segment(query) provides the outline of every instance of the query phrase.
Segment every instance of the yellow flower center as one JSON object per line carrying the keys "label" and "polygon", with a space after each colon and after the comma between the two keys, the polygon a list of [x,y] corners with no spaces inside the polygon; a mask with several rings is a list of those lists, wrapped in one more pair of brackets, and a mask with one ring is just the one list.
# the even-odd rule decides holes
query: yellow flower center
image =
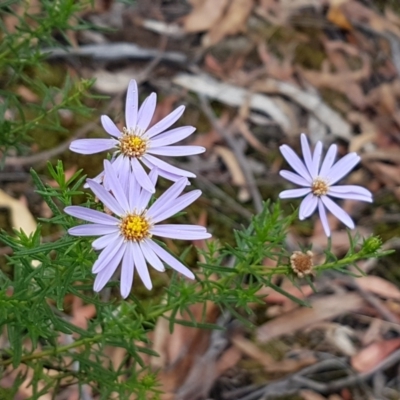
{"label": "yellow flower center", "polygon": [[135,241],[140,241],[146,238],[151,237],[151,235],[149,231],[151,226],[147,218],[142,215],[133,214],[129,214],[123,218],[120,224],[120,230],[122,234],[126,240]]}
{"label": "yellow flower center", "polygon": [[119,147],[122,154],[128,157],[133,157],[140,158],[145,153],[147,149],[148,141],[140,136],[141,132],[137,132],[134,130],[128,130],[125,128],[123,128],[123,136],[119,139],[120,143]]}
{"label": "yellow flower center", "polygon": [[311,187],[312,193],[317,196],[320,196],[325,195],[328,193],[329,187],[327,180],[323,178],[319,177],[318,177],[314,179],[314,180]]}

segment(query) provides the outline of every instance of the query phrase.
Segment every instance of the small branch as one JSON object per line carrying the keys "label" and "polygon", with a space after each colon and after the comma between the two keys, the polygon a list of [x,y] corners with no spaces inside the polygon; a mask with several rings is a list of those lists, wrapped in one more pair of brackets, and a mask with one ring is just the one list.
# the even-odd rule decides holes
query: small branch
{"label": "small branch", "polygon": [[214,113],[206,97],[201,94],[198,94],[200,101],[202,110],[209,120],[212,126],[216,131],[223,139],[227,143],[234,153],[241,168],[244,176],[247,182],[247,186],[252,196],[253,204],[255,209],[257,213],[261,212],[263,208],[262,202],[263,202],[261,195],[258,189],[254,178],[252,174],[247,161],[242,151],[237,145],[235,139],[225,132],[224,128],[220,125],[216,118]]}
{"label": "small branch", "polygon": [[70,58],[71,56],[90,57],[97,60],[112,61],[117,61],[125,59],[146,60],[156,58],[160,58],[161,61],[173,62],[179,64],[183,64],[187,63],[187,57],[184,53],[178,52],[162,52],[158,49],[150,49],[144,48],[132,43],[118,42],[116,43],[103,43],[99,44],[83,45],[79,47],[71,47],[66,49],[58,48],[50,48],[41,50],[43,54],[45,54],[48,59],[63,58]]}
{"label": "small branch", "polygon": [[[52,149],[28,156],[22,157],[7,157],[5,161],[5,166],[21,166],[30,165],[46,161],[68,150],[71,142],[86,136],[86,134],[98,127],[98,122],[90,122],[77,130],[69,139]],[[157,65],[162,61],[168,39],[165,37],[161,37],[160,44],[154,59],[148,63],[148,65],[141,71],[137,74],[136,79],[137,83],[139,84],[148,79],[148,77]],[[112,109],[118,101],[119,102],[124,92],[121,92],[112,99],[104,111],[105,114]]]}

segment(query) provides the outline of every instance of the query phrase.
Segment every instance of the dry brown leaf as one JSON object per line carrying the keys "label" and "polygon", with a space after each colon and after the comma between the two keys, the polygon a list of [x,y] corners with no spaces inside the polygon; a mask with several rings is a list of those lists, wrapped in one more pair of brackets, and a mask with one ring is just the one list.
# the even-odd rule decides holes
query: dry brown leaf
{"label": "dry brown leaf", "polygon": [[193,33],[205,31],[211,29],[222,16],[229,2],[228,0],[201,0],[203,1],[198,1],[194,4],[194,8],[191,13],[184,18],[184,23],[183,23],[185,31],[189,33]]}
{"label": "dry brown leaf", "polygon": [[[248,18],[253,8],[254,0],[231,0],[229,7],[223,16],[210,30],[203,38],[203,46],[208,47],[214,45],[227,36],[236,34],[245,30]],[[206,18],[210,18],[209,14]],[[214,4],[215,0],[213,0]]]}
{"label": "dry brown leaf", "polygon": [[52,392],[47,393],[37,397],[37,392],[43,392],[45,388],[45,381],[39,382],[37,384],[37,391],[35,394],[32,383],[32,381],[34,378],[34,370],[30,368],[23,364],[20,364],[16,369],[10,367],[2,373],[0,384],[2,388],[8,388],[12,386],[17,377],[24,377],[23,381],[20,385],[14,399],[24,399],[31,398],[35,395],[35,398],[39,400],[50,400],[54,398]]}
{"label": "dry brown leaf", "polygon": [[[179,73],[173,79],[174,83],[194,92],[200,93],[211,99],[214,99],[231,106],[241,106],[248,101],[249,109],[260,111],[269,115],[271,119],[275,121],[280,126],[284,132],[292,131],[291,121],[281,108],[281,104],[278,104],[272,96],[267,96],[252,92],[243,88],[225,83],[217,80],[207,75],[192,75],[184,73]],[[331,121],[335,126],[333,133],[340,129],[341,133],[347,131],[338,120],[330,114]],[[319,107],[317,112],[324,113],[324,110]],[[318,104],[322,101],[318,98]],[[301,102],[305,102],[302,98]]]}
{"label": "dry brown leaf", "polygon": [[[19,18],[28,15],[35,15],[39,14],[42,8],[41,2],[38,0],[27,0],[27,1],[15,3],[13,6],[13,10],[15,14],[4,14],[3,19],[4,17],[4,23],[8,32],[13,33],[17,31],[20,22]],[[36,26],[37,22],[30,18],[25,20],[30,22],[32,26]]]}
{"label": "dry brown leaf", "polygon": [[243,202],[248,201],[251,197],[250,193],[247,188],[246,180],[242,170],[233,152],[229,149],[223,146],[214,146],[214,152],[221,157],[223,161],[230,173],[232,179],[232,183],[240,188],[238,195],[238,199]]}
{"label": "dry brown leaf", "polygon": [[226,72],[225,72],[223,67],[212,54],[206,54],[205,58],[204,59],[204,66],[206,70],[212,73],[212,75],[217,76],[222,79],[224,76]]}
{"label": "dry brown leaf", "polygon": [[354,369],[359,372],[367,372],[371,370],[379,364],[384,360],[391,354],[400,347],[400,338],[379,342],[374,343],[360,351],[360,352],[351,358],[351,364]]}
{"label": "dry brown leaf", "polygon": [[400,185],[400,170],[399,166],[395,166],[386,164],[379,162],[374,162],[368,166],[375,172],[376,176],[388,186],[393,188],[393,185]]}
{"label": "dry brown leaf", "polygon": [[362,288],[379,296],[383,298],[396,300],[400,301],[400,289],[394,284],[380,277],[371,275],[369,276],[363,277],[357,280],[357,284]]}
{"label": "dry brown leaf", "polygon": [[[294,303],[284,295],[276,291],[269,287],[263,286],[256,294],[259,295],[265,296],[265,302],[271,304],[277,304]],[[308,285],[304,285],[299,288],[292,286],[285,288],[285,291],[298,298],[304,299],[311,295],[313,292],[312,288]]]}
{"label": "dry brown leaf", "polygon": [[362,69],[355,71],[343,71],[335,73],[330,72],[326,62],[323,63],[324,69],[320,72],[308,70],[299,67],[297,68],[308,82],[319,88],[328,88],[345,94],[354,105],[358,108],[365,108],[365,96],[361,87],[357,82],[370,76],[371,73],[368,59],[364,55],[364,63]]}
{"label": "dry brown leaf", "polygon": [[169,114],[170,114],[174,107],[179,97],[171,95],[166,97],[161,101],[157,103],[157,106],[154,114],[150,124],[149,126],[151,127]]}
{"label": "dry brown leaf", "polygon": [[334,318],[340,315],[355,311],[361,308],[363,304],[363,300],[357,293],[349,293],[342,295],[335,295],[327,296],[311,301],[311,308],[299,308],[284,314],[260,326],[257,330],[257,338],[260,343],[264,343],[272,339],[286,334],[293,333],[310,325],[317,322]]}
{"label": "dry brown leaf", "polygon": [[[158,378],[162,385],[162,389],[167,395],[175,392],[185,381],[191,370],[197,357],[205,352],[208,346],[210,331],[175,324],[173,333],[169,333],[169,327],[167,319],[160,318],[157,322],[154,334],[153,348],[159,355],[159,357],[151,357],[151,366],[160,370]],[[206,308],[206,322],[215,323],[219,310],[213,303],[209,302]],[[197,304],[191,307],[192,313],[197,321],[201,321],[203,313],[203,304]],[[188,315],[181,316],[178,312],[177,319],[191,320]]]}
{"label": "dry brown leaf", "polygon": [[249,357],[254,359],[258,361],[259,363],[265,367],[269,367],[275,363],[274,358],[269,354],[265,352],[259,347],[255,344],[249,340],[241,336],[237,336],[232,338],[232,344],[236,347],[243,353]]}
{"label": "dry brown leaf", "polygon": [[93,73],[93,77],[96,79],[94,85],[95,90],[99,91],[99,92],[111,95],[117,94],[123,92],[127,89],[129,83],[132,78],[138,72],[130,68],[125,68],[127,69],[116,71],[110,72],[103,69],[98,69]]}
{"label": "dry brown leaf", "polygon": [[22,97],[23,100],[27,102],[33,103],[37,103],[39,101],[39,97],[35,93],[25,86],[21,85],[16,89],[17,94]]}
{"label": "dry brown leaf", "polygon": [[27,205],[20,201],[13,198],[0,189],[0,207],[10,210],[10,214],[11,224],[13,228],[19,230],[23,230],[27,236],[36,231],[37,224],[35,220],[29,210]]}
{"label": "dry brown leaf", "polygon": [[384,331],[385,323],[385,321],[375,318],[377,319],[372,319],[370,324],[366,331],[363,334],[362,340],[362,344],[365,346],[377,341],[381,341],[383,339],[382,335],[382,331]]}
{"label": "dry brown leaf", "polygon": [[322,330],[324,333],[324,340],[328,342],[343,354],[347,356],[352,356],[356,353],[356,349],[353,338],[354,339],[356,335],[354,331],[350,327],[336,323],[332,322],[322,322],[311,325],[309,329],[306,330],[306,332],[318,330]]}
{"label": "dry brown leaf", "polygon": [[218,358],[216,368],[218,376],[222,375],[225,372],[231,368],[233,368],[240,361],[242,357],[242,352],[237,348],[235,347],[231,347],[223,353],[221,357]]}
{"label": "dry brown leaf", "polygon": [[372,29],[378,32],[384,33],[388,31],[394,34],[398,37],[400,37],[400,28],[395,24],[394,24],[388,19],[377,13],[373,8],[363,4],[355,0],[349,0],[344,2],[340,7],[344,15],[353,26],[361,24],[369,27],[369,29]]}
{"label": "dry brown leaf", "polygon": [[304,400],[326,400],[326,397],[323,396],[313,391],[304,389],[300,391],[300,394],[303,399]]}
{"label": "dry brown leaf", "polygon": [[[248,124],[245,122],[245,118],[242,116],[240,116],[235,119],[234,124],[237,129],[243,136],[246,140],[255,150],[260,152],[266,155],[269,154],[269,150],[254,136],[250,129]],[[247,113],[246,119],[248,116],[248,110],[247,111],[246,109]]]}
{"label": "dry brown leaf", "polygon": [[302,357],[290,359],[284,359],[280,361],[276,361],[272,356],[261,349],[251,341],[240,336],[235,336],[232,340],[233,345],[239,349],[243,353],[247,356],[255,360],[263,366],[265,371],[276,373],[292,373],[300,369],[313,364],[317,362],[316,358],[307,354]]}
{"label": "dry brown leaf", "polygon": [[341,29],[349,30],[353,29],[351,24],[339,6],[335,4],[331,4],[331,5],[328,12],[326,17],[328,21],[336,25]]}
{"label": "dry brown leaf", "polygon": [[348,140],[352,137],[351,128],[350,124],[336,111],[329,107],[318,95],[306,91],[294,85],[276,80],[272,79],[263,79],[254,82],[259,92],[269,93],[270,94],[279,94],[287,97],[292,100],[303,108],[311,113],[322,122],[330,128],[332,135]]}
{"label": "dry brown leaf", "polygon": [[328,400],[345,400],[342,397],[337,394],[333,394],[334,395],[330,395],[328,398]]}

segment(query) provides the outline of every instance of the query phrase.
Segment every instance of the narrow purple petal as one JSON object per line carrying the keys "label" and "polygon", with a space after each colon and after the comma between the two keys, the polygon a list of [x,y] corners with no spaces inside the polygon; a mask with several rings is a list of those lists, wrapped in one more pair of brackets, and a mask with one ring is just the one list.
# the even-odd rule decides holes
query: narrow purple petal
{"label": "narrow purple petal", "polygon": [[164,272],[165,268],[162,262],[161,261],[151,248],[148,243],[146,239],[145,241],[140,242],[140,247],[147,262],[156,270],[160,272]]}
{"label": "narrow purple petal", "polygon": [[282,191],[279,195],[279,198],[283,199],[290,198],[296,198],[304,196],[310,193],[311,192],[311,188],[303,188],[301,189],[294,189],[286,190]]}
{"label": "narrow purple petal", "polygon": [[181,196],[177,199],[168,203],[163,207],[158,210],[151,218],[153,223],[157,223],[166,219],[172,216],[181,211],[196,200],[201,196],[201,190],[195,190]]}
{"label": "narrow purple petal", "polygon": [[338,198],[345,199],[357,200],[369,202],[373,202],[372,193],[363,187],[355,185],[340,185],[334,186],[329,188],[328,195]]}
{"label": "narrow purple petal", "polygon": [[[121,155],[120,155],[116,157],[115,161],[109,161],[112,163],[114,171],[115,171],[120,178],[121,184],[121,185],[125,186],[124,177],[121,177],[121,172],[125,167],[126,163],[125,161],[125,157]],[[103,169],[102,175],[103,173],[103,181],[102,179],[103,186],[106,190],[108,192],[112,190],[110,186],[110,177]],[[128,166],[130,169],[129,161],[128,159]]]}
{"label": "narrow purple petal", "polygon": [[[152,196],[152,193],[144,189],[143,188],[140,192],[139,196],[135,198],[135,207],[139,212],[145,210]],[[149,178],[153,185],[155,186],[158,178],[158,170],[159,169],[155,168],[151,170],[149,174]]]}
{"label": "narrow purple petal", "polygon": [[165,146],[163,147],[151,148],[147,150],[147,153],[152,154],[166,156],[185,156],[199,154],[204,153],[206,149],[204,147],[200,146]]}
{"label": "narrow purple petal", "polygon": [[156,243],[154,241],[150,240],[146,240],[146,242],[151,248],[158,257],[171,267],[182,274],[188,278],[193,279],[194,279],[194,274],[186,267],[179,261],[171,255]]}
{"label": "narrow purple petal", "polygon": [[93,286],[94,291],[98,292],[103,289],[112,276],[115,272],[121,260],[125,250],[125,246],[121,246],[116,253],[114,257],[111,258],[105,268],[100,271],[97,275],[94,282],[94,288]]}
{"label": "narrow purple petal", "polygon": [[117,137],[115,138],[120,138],[122,134],[118,128],[115,124],[108,116],[104,115],[102,115],[101,118],[101,122],[103,127],[106,132],[112,136]]}
{"label": "narrow purple petal", "polygon": [[372,199],[372,193],[364,187],[356,185],[337,185],[329,188],[329,192],[328,194],[332,193],[341,194],[357,194],[362,195],[366,197],[371,197]]}
{"label": "narrow purple petal", "polygon": [[96,210],[94,210],[79,206],[69,206],[64,209],[64,212],[70,215],[83,220],[90,222],[97,223],[105,225],[113,225],[115,226],[119,224],[119,220],[114,217]]}
{"label": "narrow purple petal", "polygon": [[148,211],[148,215],[151,219],[166,203],[174,202],[184,189],[186,185],[187,179],[185,178],[180,178],[180,180],[175,183],[166,190],[152,205]]}
{"label": "narrow purple petal", "polygon": [[193,230],[187,229],[180,229],[180,224],[165,224],[159,225],[154,226],[151,230],[151,234],[157,236],[174,239],[185,240],[194,240],[207,239],[211,237],[211,234],[203,230],[191,229]]}
{"label": "narrow purple petal", "polygon": [[342,193],[332,193],[330,190],[327,195],[335,198],[344,199],[355,200],[359,201],[363,201],[371,203],[373,202],[373,199],[371,197],[353,193],[346,193],[348,194]]}
{"label": "narrow purple petal", "polygon": [[[90,180],[92,180],[98,183],[103,183],[104,177],[104,171],[103,171],[100,173],[95,177]],[[89,187],[89,186],[86,181],[83,187],[86,189],[90,188]]]}
{"label": "narrow purple petal", "polygon": [[151,93],[144,101],[141,106],[139,110],[138,115],[137,126],[144,131],[147,129],[153,117],[156,107],[157,100],[157,96],[156,93]]}
{"label": "narrow purple petal", "polygon": [[281,176],[287,180],[300,186],[310,187],[311,185],[311,181],[308,181],[299,175],[294,173],[290,171],[285,170],[281,170],[279,173]]}
{"label": "narrow purple petal", "polygon": [[124,190],[119,179],[118,178],[113,166],[108,160],[104,160],[104,168],[106,177],[108,177],[109,181],[109,185],[110,189],[120,205],[126,213],[129,212],[130,207]]}
{"label": "narrow purple petal", "polygon": [[[142,158],[147,160],[152,164],[160,169],[175,175],[179,175],[185,177],[191,178],[195,178],[197,176],[196,175],[188,171],[178,168],[167,163],[149,154],[145,154]],[[160,171],[159,174],[161,175]]]}
{"label": "narrow purple petal", "polygon": [[300,135],[303,158],[309,174],[312,178],[316,178],[315,177],[312,173],[313,165],[313,159],[308,141],[307,136],[303,133]]}
{"label": "narrow purple petal", "polygon": [[177,224],[179,225],[173,224],[164,224],[162,225],[158,225],[156,226],[170,227],[173,229],[178,227],[180,231],[181,230],[201,232],[207,232],[207,228],[200,225],[184,224]]}
{"label": "narrow purple petal", "polygon": [[311,215],[315,210],[318,204],[318,197],[310,193],[304,199],[301,203],[300,205],[299,214],[299,220],[303,220]]}
{"label": "narrow purple petal", "polygon": [[321,222],[325,233],[327,237],[330,237],[331,235],[330,227],[329,226],[328,219],[326,213],[325,208],[321,200],[319,198],[318,205],[318,209]]}
{"label": "narrow purple petal", "polygon": [[192,134],[197,128],[190,126],[184,126],[167,131],[159,135],[155,139],[150,141],[149,148],[166,146],[180,141],[186,138]]}
{"label": "narrow purple petal", "polygon": [[[129,180],[131,175],[132,177],[133,173],[129,173],[129,174],[122,173],[122,174],[118,176],[118,178],[123,189],[125,196],[128,201],[128,204],[130,204],[129,201],[129,192],[130,182]],[[129,164],[129,168],[130,170],[130,166]]]}
{"label": "narrow purple petal", "polygon": [[329,184],[332,185],[338,181],[346,175],[358,164],[361,159],[356,153],[349,153],[338,161],[333,166],[326,176],[329,180]]}
{"label": "narrow purple petal", "polygon": [[[128,199],[130,207],[130,212],[134,211],[137,207],[138,199],[140,195],[141,192],[141,188],[134,174],[130,172],[129,177],[129,188]],[[141,210],[136,210],[139,211]]]}
{"label": "narrow purple petal", "polygon": [[[158,175],[165,178],[166,179],[175,182],[182,178],[182,176],[180,175],[172,174],[164,170],[161,170],[150,162],[144,157],[142,157],[141,161],[142,161],[145,166],[146,166],[151,170],[155,168],[157,168],[158,172]],[[190,185],[190,183],[188,180],[187,185]]]}
{"label": "narrow purple petal", "polygon": [[336,157],[337,151],[337,145],[333,144],[329,147],[329,148],[322,164],[319,172],[319,176],[324,177],[326,177],[334,163]]}
{"label": "narrow purple petal", "polygon": [[286,145],[281,145],[280,148],[281,153],[291,167],[300,175],[305,179],[308,181],[311,181],[311,177],[306,168],[304,164],[296,154],[290,147]]}
{"label": "narrow purple petal", "polygon": [[152,193],[155,193],[155,188],[149,177],[137,158],[131,158],[131,165],[132,171],[135,176],[136,179],[140,186]]}
{"label": "narrow purple petal", "polygon": [[96,182],[92,180],[88,179],[87,182],[88,185],[95,195],[99,198],[101,202],[105,205],[115,214],[119,216],[123,215],[125,212],[123,208],[118,202],[103,186]]}
{"label": "narrow purple petal", "polygon": [[123,257],[121,269],[120,286],[120,292],[123,299],[127,298],[131,290],[133,282],[134,270],[133,247],[131,242],[126,243],[126,250]]}
{"label": "narrow purple petal", "polygon": [[146,132],[146,137],[150,138],[159,134],[166,130],[178,120],[184,112],[185,108],[184,106],[180,106],[165,117],[160,121],[154,125]]}
{"label": "narrow purple petal", "polygon": [[311,173],[314,178],[318,176],[319,169],[321,161],[323,147],[322,142],[318,141],[315,147],[313,155],[312,165],[311,169],[312,167]]}
{"label": "narrow purple petal", "polygon": [[136,269],[143,283],[148,290],[152,290],[152,284],[149,272],[146,263],[144,256],[140,247],[137,242],[131,242],[133,250],[132,253]]}
{"label": "narrow purple petal", "polygon": [[111,160],[109,161],[112,163],[113,167],[117,174],[118,175],[120,175],[120,171],[124,166],[124,164],[128,164],[129,168],[130,168],[129,160],[130,159],[121,154],[118,154],[118,156]]}
{"label": "narrow purple petal", "polygon": [[119,236],[114,242],[110,242],[104,249],[100,254],[98,258],[92,267],[92,273],[98,273],[102,270],[108,266],[111,260],[115,259],[117,254],[121,253],[120,260],[126,248],[126,244],[123,237]]}
{"label": "narrow purple petal", "polygon": [[114,139],[79,139],[71,142],[69,149],[74,152],[81,154],[93,154],[109,150],[116,147],[119,142]]}
{"label": "narrow purple petal", "polygon": [[126,126],[128,129],[132,129],[136,128],[137,123],[138,109],[138,89],[137,84],[135,80],[131,80],[128,87],[126,101],[125,110],[125,114]]}
{"label": "narrow purple petal", "polygon": [[108,246],[109,245],[113,246],[113,243],[116,242],[121,235],[119,231],[118,232],[102,236],[92,242],[92,248],[96,250],[101,250]]}
{"label": "narrow purple petal", "polygon": [[73,236],[96,236],[105,235],[117,232],[120,230],[117,226],[104,225],[100,224],[84,224],[86,225],[81,225],[73,227],[68,230],[68,233]]}
{"label": "narrow purple petal", "polygon": [[354,227],[354,223],[350,216],[340,207],[328,197],[326,196],[321,196],[321,200],[328,210],[337,218],[347,226],[351,229],[355,228]]}

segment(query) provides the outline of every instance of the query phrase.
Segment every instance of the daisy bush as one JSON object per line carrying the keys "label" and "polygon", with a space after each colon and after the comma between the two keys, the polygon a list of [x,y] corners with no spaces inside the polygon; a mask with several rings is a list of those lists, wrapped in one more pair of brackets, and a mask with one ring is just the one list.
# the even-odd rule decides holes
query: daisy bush
{"label": "daisy bush", "polygon": [[[170,331],[176,324],[205,329],[222,328],[214,321],[205,320],[210,303],[251,329],[255,307],[264,304],[260,293],[267,286],[303,305],[309,305],[276,285],[273,275],[286,275],[296,285],[300,279],[312,285],[312,279],[329,268],[346,273],[358,260],[385,255],[379,239],[373,236],[360,240],[354,220],[342,207],[343,199],[371,203],[374,197],[366,188],[341,181],[361,162],[358,154],[350,153],[337,160],[337,146],[333,144],[324,152],[324,144],[318,141],[312,149],[305,134],[301,135],[301,157],[285,143],[280,148],[283,158],[293,170],[281,170],[282,185],[289,184],[275,199],[266,199],[263,210],[248,221],[240,221],[243,227],[232,232],[232,241],[228,244],[222,242],[216,233],[220,227],[199,225],[199,214],[214,204],[197,189],[195,175],[174,165],[175,157],[200,155],[205,149],[182,142],[195,132],[194,126],[181,126],[179,121],[185,109],[181,105],[160,121],[153,121],[158,97],[153,92],[140,105],[137,83],[132,79],[127,90],[124,127],[103,114],[100,119],[107,138],[81,139],[71,142],[70,150],[83,154],[104,153],[104,170],[97,176],[86,177],[81,170],[67,179],[62,162],[47,165],[55,184],[48,186],[34,170],[30,172],[39,194],[43,196],[53,216],[40,222],[57,234],[57,238],[43,241],[40,224],[34,234],[28,236],[22,231],[0,234],[0,238],[12,252],[8,259],[8,267],[0,274],[0,325],[7,332],[8,342],[3,346],[0,368],[9,374],[17,368],[28,371],[35,398],[44,393],[55,393],[64,385],[76,386],[81,399],[92,395],[102,399],[159,398],[156,373],[143,356],[157,356],[152,347],[151,334],[160,320],[168,320]],[[325,259],[315,265],[313,247],[298,246],[289,250],[287,235],[296,225],[318,213],[326,236]],[[349,231],[349,251],[341,259],[331,251],[331,228],[327,220],[330,213]],[[73,314],[68,302],[72,297],[96,312],[84,322]],[[299,207],[288,215],[283,212],[278,198],[288,200],[302,198]],[[110,350],[120,348],[124,355],[120,365],[111,365],[108,355]],[[194,318],[193,306],[202,307],[202,318]],[[15,388],[22,382],[17,378]]]}
{"label": "daisy bush", "polygon": [[[183,114],[185,107],[181,105],[160,121],[150,127],[156,107],[157,95],[153,93],[145,99],[139,108],[138,91],[136,80],[131,80],[127,93],[125,115],[126,126],[120,130],[106,114],[101,117],[101,122],[104,129],[112,138],[106,139],[81,139],[73,141],[70,146],[71,151],[83,154],[91,154],[113,150],[112,162],[114,163],[117,174],[125,177],[132,173],[136,178],[138,183],[154,194],[155,188],[142,165],[150,169],[157,167],[158,174],[170,180],[175,181],[182,177],[195,178],[194,174],[176,167],[162,160],[156,156],[185,156],[203,153],[206,148],[199,146],[171,146],[189,136],[196,130],[191,126],[184,126],[173,129],[169,129]],[[104,172],[98,176],[96,180],[103,180]]]}
{"label": "daisy bush", "polygon": [[345,225],[350,229],[354,229],[355,225],[350,216],[330,198],[347,199],[369,202],[373,201],[371,192],[363,187],[355,185],[334,185],[353,169],[360,161],[360,157],[355,153],[350,153],[335,163],[337,151],[337,144],[332,144],[329,148],[326,155],[322,160],[322,154],[323,144],[319,141],[316,145],[312,154],[305,134],[301,134],[301,144],[304,162],[300,159],[290,147],[284,144],[280,148],[281,153],[288,163],[297,173],[285,170],[280,170],[280,175],[289,181],[304,188],[286,190],[280,193],[279,197],[283,199],[290,198],[296,198],[306,196],[300,204],[299,213],[299,218],[302,220],[310,216],[317,208],[326,235],[329,237],[331,233],[327,217],[326,208]]}

